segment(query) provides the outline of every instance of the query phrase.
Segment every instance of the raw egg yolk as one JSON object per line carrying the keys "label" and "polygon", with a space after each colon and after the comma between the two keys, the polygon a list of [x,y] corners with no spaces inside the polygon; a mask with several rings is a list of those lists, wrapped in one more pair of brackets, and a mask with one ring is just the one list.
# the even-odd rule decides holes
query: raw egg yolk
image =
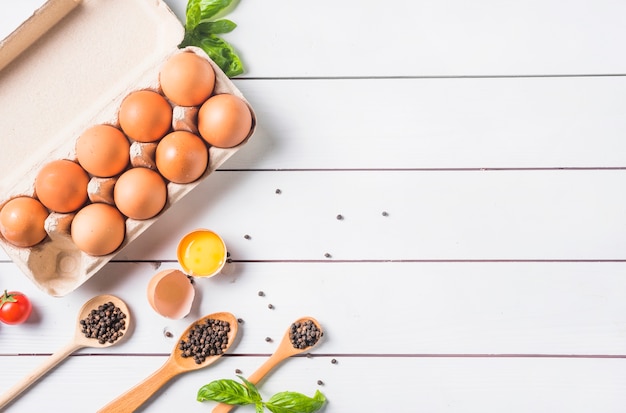
{"label": "raw egg yolk", "polygon": [[169,131],[172,121],[172,108],[165,98],[160,94],[156,92],[148,90],[141,90],[130,93],[122,102],[119,109],[118,118],[121,128],[127,136],[136,141],[143,142],[154,142],[161,138]]}
{"label": "raw egg yolk", "polygon": [[45,228],[45,221],[49,214],[47,209],[37,200],[31,197],[23,196],[11,200],[6,203],[0,211],[0,232],[5,239],[10,243],[19,247],[31,247],[41,242],[47,235]]}
{"label": "raw egg yolk", "polygon": [[188,234],[180,241],[177,252],[179,262],[185,271],[190,274],[196,276],[212,276],[216,274],[223,268],[226,258],[226,247],[224,241],[214,232],[207,230],[198,230]]}

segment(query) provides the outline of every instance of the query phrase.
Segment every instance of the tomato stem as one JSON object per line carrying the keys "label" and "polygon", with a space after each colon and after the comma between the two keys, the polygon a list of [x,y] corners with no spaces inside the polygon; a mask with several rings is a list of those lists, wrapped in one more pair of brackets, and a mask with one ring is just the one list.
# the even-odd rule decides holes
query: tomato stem
{"label": "tomato stem", "polygon": [[4,293],[0,299],[0,307],[4,304],[8,302],[15,302],[17,301],[14,296],[13,294],[9,294],[7,290],[4,290]]}

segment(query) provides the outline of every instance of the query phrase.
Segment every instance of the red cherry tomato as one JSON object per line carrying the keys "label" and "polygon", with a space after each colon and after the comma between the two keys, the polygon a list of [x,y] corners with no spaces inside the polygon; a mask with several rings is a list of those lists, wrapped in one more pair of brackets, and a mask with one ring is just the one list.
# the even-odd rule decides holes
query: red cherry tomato
{"label": "red cherry tomato", "polygon": [[30,315],[32,310],[32,305],[29,299],[22,293],[14,291],[8,292],[5,290],[4,294],[0,298],[0,321],[7,324],[20,324],[26,321]]}

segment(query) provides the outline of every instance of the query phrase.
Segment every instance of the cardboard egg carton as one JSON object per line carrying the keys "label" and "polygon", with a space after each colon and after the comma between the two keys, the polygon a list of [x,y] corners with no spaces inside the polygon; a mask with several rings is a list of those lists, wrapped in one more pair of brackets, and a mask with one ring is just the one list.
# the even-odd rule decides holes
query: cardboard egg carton
{"label": "cardboard egg carton", "polygon": [[[161,66],[167,58],[176,53],[193,52],[208,60],[216,72],[215,93],[230,93],[246,100],[230,80],[200,48],[177,49],[184,35],[183,25],[161,0],[51,0],[0,44],[0,65],[8,63],[0,72],[0,105],[3,109],[0,126],[0,206],[16,196],[25,195],[34,196],[34,180],[41,167],[54,159],[75,159],[75,141],[87,127],[102,123],[117,124],[117,113],[122,100],[132,91],[143,89],[159,90],[158,76]],[[168,198],[164,210],[154,218],[146,220],[126,219],[126,239],[117,251],[106,256],[89,256],[75,247],[69,232],[73,214],[51,213],[46,222],[47,239],[32,248],[16,248],[0,236],[0,244],[13,261],[40,289],[53,296],[63,296],[74,290],[94,275],[125,246],[132,242],[174,204],[180,200],[245,144],[229,149],[209,147],[209,165],[203,176],[191,184],[168,183]],[[134,144],[131,149],[132,167],[154,167],[154,146]],[[197,109],[173,106],[173,130],[192,130]],[[93,178],[89,186],[90,202],[108,202],[114,181]],[[252,107],[253,125],[248,138],[254,132],[255,116]],[[52,27],[42,34],[42,27]]]}

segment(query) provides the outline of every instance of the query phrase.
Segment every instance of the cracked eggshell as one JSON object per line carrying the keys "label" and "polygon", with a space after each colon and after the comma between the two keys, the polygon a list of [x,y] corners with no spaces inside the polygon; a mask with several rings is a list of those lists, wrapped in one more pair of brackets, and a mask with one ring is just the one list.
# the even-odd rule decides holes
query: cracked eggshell
{"label": "cracked eggshell", "polygon": [[147,287],[147,298],[150,305],[157,313],[164,317],[172,319],[181,319],[188,315],[191,310],[195,295],[195,290],[191,281],[183,272],[173,269],[168,269],[159,272],[152,277]]}

